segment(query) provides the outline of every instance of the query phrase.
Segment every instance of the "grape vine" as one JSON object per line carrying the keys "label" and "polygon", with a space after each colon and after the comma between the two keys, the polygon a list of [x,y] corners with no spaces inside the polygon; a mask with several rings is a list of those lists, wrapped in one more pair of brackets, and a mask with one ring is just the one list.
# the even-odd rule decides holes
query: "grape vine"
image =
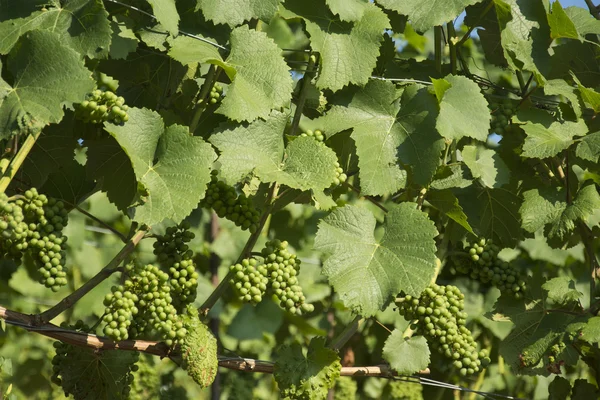
{"label": "grape vine", "polygon": [[83,121],[87,123],[98,124],[106,121],[118,124],[126,123],[130,118],[127,112],[129,108],[125,103],[125,99],[109,90],[96,89],[88,95],[86,100],[76,105],[75,110],[75,116]]}

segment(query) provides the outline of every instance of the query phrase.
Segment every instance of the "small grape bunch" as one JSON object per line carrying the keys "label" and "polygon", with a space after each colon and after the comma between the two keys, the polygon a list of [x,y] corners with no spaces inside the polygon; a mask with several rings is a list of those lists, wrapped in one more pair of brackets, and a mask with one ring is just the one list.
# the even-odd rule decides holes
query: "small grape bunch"
{"label": "small grape bunch", "polygon": [[212,208],[220,218],[224,218],[229,219],[244,230],[249,230],[252,234],[257,230],[260,217],[260,213],[254,206],[251,198],[247,197],[243,192],[238,195],[234,187],[228,185],[223,182],[218,180],[217,171],[212,171],[211,181],[208,185],[205,198],[201,202],[202,206],[208,208]]}
{"label": "small grape bunch", "polygon": [[495,245],[492,239],[483,239],[467,244],[465,249],[471,262],[464,262],[458,257],[453,258],[454,264],[450,270],[453,273],[458,273],[466,275],[473,279],[485,284],[489,284],[498,288],[503,292],[511,292],[516,298],[520,298],[526,289],[526,282],[522,278],[520,272],[511,264],[498,258],[498,254],[500,250],[499,246]]}
{"label": "small grape bunch", "polygon": [[209,101],[211,105],[212,105],[216,104],[222,100],[223,94],[223,88],[220,84],[215,84],[211,89],[211,91],[209,97]]}
{"label": "small grape bunch", "polygon": [[261,302],[266,291],[269,283],[267,267],[263,264],[259,264],[256,259],[243,259],[240,263],[231,266],[230,269],[234,276],[230,279],[230,284],[234,287],[240,301],[247,302],[255,305]]}
{"label": "small grape bunch", "polygon": [[[125,285],[113,286],[110,293],[105,296],[103,303],[106,308],[103,318],[105,325],[103,329],[103,334],[117,341],[122,340],[127,340],[129,337],[129,331],[133,318],[138,312],[137,304],[139,300],[138,296],[130,290],[126,290],[125,286],[130,287],[130,280],[125,281]],[[132,269],[131,265],[127,265],[130,272]]]}
{"label": "small grape bunch", "polygon": [[339,162],[336,161],[335,165],[336,169],[336,176],[334,179],[333,184],[337,186],[341,183],[345,183],[347,179],[347,175],[343,172],[343,170],[340,165]]}
{"label": "small grape bunch", "polygon": [[41,274],[40,283],[55,292],[67,283],[66,274],[66,269],[64,265],[64,261],[66,257],[66,245],[67,237],[53,233],[42,236],[36,231],[33,236],[29,241],[29,247],[31,250],[31,255],[38,267],[38,272]]}
{"label": "small grape bunch", "polygon": [[312,130],[308,130],[300,134],[300,137],[312,137],[319,142],[324,142],[325,138],[324,134],[320,130],[316,130],[313,132]]}
{"label": "small grape bunch", "polygon": [[96,89],[89,95],[87,99],[75,106],[75,116],[87,123],[98,124],[107,121],[117,124],[128,122],[129,118],[127,112],[129,108],[125,103],[124,97],[118,96],[113,91]]}
{"label": "small grape bunch", "polygon": [[492,115],[491,126],[491,131],[499,135],[503,134],[509,129],[512,116],[516,114],[517,108],[513,102],[509,99],[506,99],[501,102],[497,102],[493,100],[489,103],[489,107],[491,111]]}
{"label": "small grape bunch", "polygon": [[490,362],[487,351],[477,351],[477,346],[470,331],[466,326],[466,315],[464,311],[464,296],[456,286],[442,286],[433,283],[418,297],[407,295],[396,298],[399,313],[407,319],[414,321],[411,326],[415,333],[424,335],[433,348],[446,357],[453,360],[453,364],[463,376],[474,374]]}
{"label": "small grape bunch", "polygon": [[9,202],[9,198],[6,194],[2,193],[0,195],[0,251],[3,258],[8,258],[14,260],[17,265],[20,265],[22,256],[28,246],[27,238],[29,235],[29,225],[23,220],[25,219],[22,208],[16,204]]}
{"label": "small grape bunch", "polygon": [[288,252],[287,248],[288,244],[287,241],[272,240],[266,243],[265,247],[261,251],[265,264],[271,289],[279,301],[281,307],[293,314],[301,315],[303,312],[308,313],[314,311],[314,306],[305,302],[306,300],[297,278],[300,268],[300,261],[295,255]]}
{"label": "small grape bunch", "polygon": [[199,274],[196,271],[196,267],[193,261],[194,253],[189,247],[188,243],[195,237],[194,233],[189,230],[191,227],[188,221],[183,221],[177,226],[167,228],[165,235],[160,235],[156,237],[157,241],[154,244],[154,253],[162,267],[166,270],[169,276],[169,283],[171,287],[175,302],[176,308],[182,310],[186,305],[195,300]]}

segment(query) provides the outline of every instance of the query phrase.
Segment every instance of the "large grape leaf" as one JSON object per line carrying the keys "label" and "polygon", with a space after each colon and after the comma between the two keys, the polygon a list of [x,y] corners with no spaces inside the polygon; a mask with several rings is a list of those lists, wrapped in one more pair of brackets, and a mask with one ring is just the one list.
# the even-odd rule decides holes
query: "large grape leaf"
{"label": "large grape leaf", "polygon": [[282,0],[221,0],[217,1],[209,0],[197,0],[196,10],[201,9],[203,14],[207,19],[212,21],[216,24],[226,24],[232,27],[240,25],[245,21],[253,19],[260,19],[269,22],[277,11],[279,4]]}
{"label": "large grape leaf", "polygon": [[483,0],[432,0],[425,2],[418,0],[377,0],[377,2],[386,8],[407,16],[416,31],[423,32],[437,25],[441,25],[457,17],[467,6],[481,2]]}
{"label": "large grape leaf", "polygon": [[487,187],[500,187],[509,182],[510,176],[510,172],[507,166],[496,151],[476,146],[466,145],[461,152],[463,158],[463,162],[468,166],[474,178],[479,178],[482,183]]}
{"label": "large grape leaf", "polygon": [[426,339],[422,336],[415,336],[405,339],[403,330],[395,329],[385,342],[383,349],[383,358],[390,363],[391,368],[401,375],[412,375],[427,368],[430,361],[430,351]]}
{"label": "large grape leaf", "polygon": [[284,114],[276,112],[266,121],[259,120],[247,126],[240,126],[213,134],[209,140],[222,152],[219,159],[223,180],[234,184],[253,171],[263,182],[278,182],[295,189],[320,191],[331,186],[336,176],[335,171],[337,158],[334,152],[326,146],[309,137],[301,137],[291,141],[284,150],[283,143],[283,133],[288,117]]}
{"label": "large grape leaf", "polygon": [[111,22],[112,38],[109,53],[111,59],[126,59],[129,53],[135,52],[137,49],[139,40],[133,31],[128,25],[129,20],[122,16],[120,18],[114,17]]}
{"label": "large grape leaf", "polygon": [[281,51],[272,39],[264,33],[249,29],[247,25],[234,29],[231,35],[231,53],[226,61],[227,64],[233,66],[236,70],[226,69],[224,70],[232,81],[228,88],[228,92],[217,111],[233,120],[240,121],[251,121],[259,117],[264,119],[268,116],[271,109],[283,107],[289,103],[293,87],[293,82],[289,72],[289,68],[281,55]]}
{"label": "large grape leaf", "polygon": [[147,194],[141,198],[143,203],[135,208],[135,221],[151,225],[169,218],[176,222],[180,221],[192,211],[203,197],[210,178],[210,172],[216,156],[211,146],[200,138],[190,136],[186,127],[173,125],[165,129],[162,119],[157,113],[149,110],[131,108],[129,112],[129,121],[123,125],[115,125],[111,123],[105,123],[105,129],[114,137],[130,159],[137,181],[144,186]]}
{"label": "large grape leaf", "polygon": [[376,220],[373,214],[366,209],[354,206],[346,206],[335,210],[320,222],[315,241],[315,249],[328,254],[323,266],[323,272],[345,305],[358,314],[365,316],[372,316],[385,305],[394,296],[402,291],[416,297],[429,285],[436,267],[436,250],[434,238],[438,233],[432,221],[412,203],[404,203],[390,208],[383,226],[384,234],[380,241],[374,235]]}
{"label": "large grape leaf", "polygon": [[389,28],[389,20],[383,11],[373,4],[366,5],[361,19],[353,23],[339,21],[331,12],[323,1],[316,0],[286,0],[285,5],[286,10],[281,14],[287,18],[300,17],[304,19],[307,31],[311,39],[311,45],[314,50],[320,53],[320,72],[317,79],[317,87],[323,89],[339,90],[350,83],[363,86],[367,83],[373,69],[376,65],[380,44],[383,38],[382,33],[384,29]]}
{"label": "large grape leaf", "polygon": [[559,1],[555,1],[551,7],[551,11],[548,15],[548,22],[550,29],[552,39],[563,38],[579,39],[579,35],[575,26],[561,5]]}
{"label": "large grape leaf", "polygon": [[340,20],[345,21],[357,21],[361,20],[367,7],[368,0],[325,0],[328,6],[332,13],[339,16]]}
{"label": "large grape leaf", "polygon": [[522,217],[523,229],[532,233],[544,227],[548,238],[555,238],[561,241],[566,240],[574,229],[578,220],[585,222],[600,206],[600,195],[593,184],[580,189],[570,204],[567,203],[565,191],[561,188],[552,188],[532,189],[524,193],[524,201],[519,211]]}
{"label": "large grape leaf", "polygon": [[105,58],[108,54],[112,33],[108,16],[102,1],[94,0],[70,0],[61,2],[52,2],[44,10],[39,11],[35,4],[26,4],[32,13],[28,17],[8,20],[0,23],[0,54],[7,54],[21,36],[31,30],[40,29],[52,31],[60,35],[61,41],[85,56],[92,58]]}
{"label": "large grape leaf", "polygon": [[284,345],[277,352],[278,356],[274,368],[274,377],[284,398],[303,400],[323,400],[327,398],[328,390],[334,386],[335,382],[340,375],[341,367],[340,359],[334,350],[325,347],[325,338],[315,337],[311,340],[305,357],[301,344],[295,342],[290,345]]}
{"label": "large grape leaf", "polygon": [[581,138],[581,142],[577,146],[576,151],[576,155],[581,158],[594,162],[597,162],[600,155],[600,131],[585,136]]}
{"label": "large grape leaf", "polygon": [[403,165],[412,167],[412,180],[416,183],[424,186],[430,183],[440,162],[441,154],[445,147],[445,142],[437,132],[435,126],[438,113],[438,106],[435,98],[427,89],[417,85],[410,85],[403,90],[400,109],[395,118],[401,128],[401,142],[398,149],[398,158]]}
{"label": "large grape leaf", "polygon": [[522,236],[520,217],[518,211],[521,204],[521,200],[517,195],[507,188],[493,188],[478,187],[474,185],[456,193],[460,203],[468,217],[469,224],[478,236],[489,238],[508,247],[516,244]]}
{"label": "large grape leaf", "polygon": [[600,34],[600,21],[594,18],[592,14],[587,10],[581,7],[576,6],[567,7],[564,11],[574,25],[578,33],[582,36],[589,34]]}
{"label": "large grape leaf", "polygon": [[[404,186],[406,179],[406,172],[399,166],[398,153],[398,148],[406,139],[409,122],[406,118],[406,128],[395,119],[400,107],[399,99],[401,92],[390,82],[373,80],[357,92],[348,106],[333,106],[329,112],[320,121],[327,135],[332,135],[347,129],[353,129],[352,138],[355,142],[359,160],[361,191],[369,195],[382,195],[394,193]],[[423,116],[428,112],[423,111]]]}
{"label": "large grape leaf", "polygon": [[63,116],[63,106],[70,106],[74,103],[83,101],[88,93],[95,87],[90,71],[86,68],[79,54],[63,44],[59,35],[48,31],[34,30],[23,35],[8,56],[7,68],[15,78],[11,89],[4,84],[0,85],[0,117],[0,138],[7,138],[13,133],[23,130],[40,128],[46,124],[59,122]]}
{"label": "large grape leaf", "polygon": [[178,26],[180,18],[176,8],[176,0],[145,0],[151,5],[154,14],[156,18],[161,25],[166,28],[169,33],[174,36],[178,34],[179,32]]}
{"label": "large grape leaf", "polygon": [[466,77],[449,75],[442,79],[434,81],[434,88],[444,91],[440,101],[440,110],[436,125],[437,130],[443,137],[457,141],[464,137],[470,137],[482,141],[486,141],[490,124],[491,117],[487,102],[478,85]]}
{"label": "large grape leaf", "polygon": [[127,378],[132,367],[138,359],[138,352],[113,350],[97,352],[91,349],[68,345],[68,351],[66,356],[60,358],[59,364],[63,390],[72,394],[75,399],[124,399],[128,398],[126,390],[129,386]]}

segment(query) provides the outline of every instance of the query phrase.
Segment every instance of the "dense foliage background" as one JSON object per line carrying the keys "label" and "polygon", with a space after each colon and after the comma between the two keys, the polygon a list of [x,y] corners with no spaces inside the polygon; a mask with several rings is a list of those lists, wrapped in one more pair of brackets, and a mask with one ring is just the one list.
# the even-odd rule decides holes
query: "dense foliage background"
{"label": "dense foliage background", "polygon": [[[298,398],[305,399],[439,399],[462,398],[593,399],[600,395],[600,310],[596,285],[600,224],[600,128],[596,117],[600,109],[600,10],[590,1],[572,3],[543,0],[147,0],[0,0],[0,192],[0,230],[0,394],[6,399],[60,399],[68,387],[75,398],[248,399]],[[168,331],[140,329],[136,320],[122,334],[108,328],[106,296],[149,264],[158,265],[169,278],[172,294],[188,281],[192,296],[176,298],[174,316],[186,328],[203,352],[213,343],[186,313],[189,301],[215,335],[221,369],[213,383],[210,365],[190,373],[195,350]],[[68,209],[68,224],[50,222],[69,239],[58,244],[67,282],[44,275],[42,256],[32,251],[14,252],[13,208],[25,208],[33,186]],[[301,262],[295,292],[305,297],[286,301],[266,277],[269,289],[252,298],[231,285],[250,273],[230,267],[252,257],[265,266],[278,242],[287,241],[288,249],[269,260],[293,265],[294,253]],[[162,257],[176,225],[194,234],[178,250],[195,272],[179,282]],[[145,351],[115,350],[115,339],[138,339],[120,345]],[[237,371],[250,363],[262,372]],[[440,304],[425,294],[438,289]]]}

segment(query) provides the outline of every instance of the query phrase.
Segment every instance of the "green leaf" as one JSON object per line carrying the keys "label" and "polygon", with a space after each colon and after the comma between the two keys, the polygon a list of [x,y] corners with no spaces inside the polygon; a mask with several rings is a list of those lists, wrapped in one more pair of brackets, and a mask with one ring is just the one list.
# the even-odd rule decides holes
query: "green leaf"
{"label": "green leaf", "polygon": [[567,121],[563,122],[553,121],[546,112],[539,110],[528,110],[517,115],[517,122],[522,123],[521,127],[527,135],[523,147],[523,156],[530,158],[546,158],[554,156],[571,145],[573,141],[574,136],[583,136],[589,131],[583,119],[576,122]]}
{"label": "green leaf", "polygon": [[403,375],[412,375],[427,368],[430,361],[430,351],[426,339],[422,336],[415,336],[405,339],[402,330],[395,329],[387,339],[383,348],[383,357],[398,374]]}
{"label": "green leaf", "polygon": [[496,151],[478,146],[469,146],[464,147],[461,154],[464,162],[469,168],[474,178],[479,178],[482,183],[488,187],[500,187],[509,182],[510,176],[510,172],[507,166]]}
{"label": "green leaf", "polygon": [[78,204],[85,198],[92,194],[95,186],[94,182],[88,179],[84,166],[80,164],[72,158],[69,163],[62,165],[55,171],[50,174],[42,187],[40,191],[48,195],[65,201],[72,204]]}
{"label": "green leaf", "polygon": [[438,190],[453,188],[465,188],[471,186],[473,181],[464,177],[468,175],[467,168],[462,164],[459,165],[453,165],[449,166],[445,165],[439,168],[435,175],[434,180],[431,184],[431,188]]}
{"label": "green leaf", "polygon": [[107,194],[109,200],[121,210],[126,210],[132,203],[137,191],[137,183],[136,178],[131,161],[125,152],[114,138],[111,137],[100,140],[86,143],[88,147],[86,168],[88,176],[99,182],[101,190]]}
{"label": "green leaf", "polygon": [[586,326],[582,329],[580,339],[584,340],[589,343],[593,344],[600,343],[600,319],[599,315],[594,317],[590,318],[587,322]]}
{"label": "green leaf", "polygon": [[547,291],[547,299],[558,305],[565,305],[571,302],[575,302],[584,295],[575,288],[575,283],[572,279],[563,276],[554,278],[547,281],[542,285],[542,288]]}
{"label": "green leaf", "polygon": [[307,31],[310,36],[312,49],[320,53],[320,72],[317,79],[317,87],[323,89],[331,89],[334,93],[350,83],[362,86],[367,83],[372,71],[376,65],[383,31],[389,27],[389,20],[383,11],[373,4],[366,4],[362,19],[351,24],[337,21],[323,2],[316,0],[286,0],[285,7],[287,11],[282,15],[287,18],[300,17],[304,19]]}
{"label": "green leaf", "polygon": [[177,223],[184,219],[195,208],[203,197],[210,178],[210,172],[216,156],[210,145],[198,137],[190,136],[186,127],[172,125],[165,129],[162,119],[157,113],[149,110],[132,108],[128,111],[129,121],[123,125],[105,124],[105,128],[119,143],[130,159],[137,181],[143,184],[148,194],[141,199],[145,203],[135,208],[135,221],[151,225],[169,218]]}
{"label": "green leaf", "polygon": [[408,16],[409,20],[417,31],[423,32],[435,26],[441,25],[457,17],[467,6],[478,3],[483,0],[429,0],[425,6],[421,0],[376,0],[379,4],[386,8]]}
{"label": "green leaf", "polygon": [[311,400],[323,400],[327,398],[328,390],[334,386],[337,379],[340,375],[341,367],[340,360],[335,351],[325,347],[325,338],[315,337],[311,340],[305,357],[300,343],[295,342],[290,345],[284,345],[277,352],[278,356],[274,368],[274,376],[284,399]]}
{"label": "green leaf", "polygon": [[516,244],[522,236],[520,217],[518,211],[521,201],[518,196],[508,189],[502,188],[480,188],[473,186],[456,193],[460,203],[468,217],[471,226],[478,236],[482,236],[486,238],[493,238],[496,242],[504,245],[507,247]]}
{"label": "green leaf", "polygon": [[69,345],[64,345],[68,348],[66,356],[60,358],[59,365],[63,391],[72,394],[75,399],[124,399],[128,397],[125,391],[129,386],[127,378],[132,367],[138,359],[138,353],[129,351],[109,350],[97,352],[91,349]]}
{"label": "green leaf", "polygon": [[560,376],[556,376],[554,380],[550,384],[548,387],[548,400],[567,400],[570,394],[571,390],[571,386],[569,380],[566,379]]}
{"label": "green leaf", "polygon": [[323,271],[345,305],[356,313],[367,317],[373,315],[401,291],[417,297],[429,284],[436,268],[435,243],[433,239],[438,233],[430,219],[412,203],[403,203],[390,209],[383,225],[384,233],[381,240],[376,240],[374,234],[376,220],[373,214],[364,208],[349,206],[337,209],[319,223],[319,227],[315,241],[315,249],[325,252],[328,256],[323,266]]}
{"label": "green leaf", "polygon": [[600,131],[593,133],[587,135],[582,138],[580,143],[577,145],[576,152],[577,157],[596,163],[600,155]]}
{"label": "green leaf", "polygon": [[443,79],[452,86],[444,92],[442,100],[440,102],[440,110],[436,125],[438,132],[445,138],[457,141],[464,137],[470,137],[482,141],[486,141],[490,124],[491,118],[490,112],[487,106],[487,102],[478,85],[466,77],[449,75]]}
{"label": "green leaf", "polygon": [[566,240],[574,229],[578,220],[585,222],[588,217],[593,214],[596,209],[600,207],[600,196],[593,184],[584,187],[578,191],[571,204],[567,204],[564,190],[556,188],[534,189],[524,192],[524,201],[519,211],[522,217],[523,223],[523,228],[527,231],[532,233],[542,228],[546,227],[545,231],[549,238],[556,238],[562,241]]}
{"label": "green leaf", "polygon": [[499,66],[506,67],[507,63],[502,49],[501,36],[501,26],[504,26],[512,18],[511,13],[511,6],[502,0],[490,0],[493,4],[491,9],[484,13],[490,1],[480,3],[467,7],[464,22],[468,27],[482,27],[477,32],[486,58],[489,62]]}
{"label": "green leaf", "polygon": [[333,14],[338,15],[341,21],[357,21],[361,20],[368,5],[368,0],[325,0],[329,8]]}
{"label": "green leaf", "polygon": [[563,10],[574,25],[579,35],[584,36],[588,34],[600,34],[600,21],[594,18],[590,12],[584,8],[575,6],[569,7]]}
{"label": "green leaf", "polygon": [[599,393],[597,387],[593,384],[589,382],[585,379],[577,379],[574,383],[571,398],[571,400],[585,400],[595,398],[597,398]]}
{"label": "green leaf", "polygon": [[289,68],[281,55],[281,51],[275,43],[264,33],[249,29],[247,25],[234,29],[230,37],[231,53],[225,62],[235,68],[235,73],[230,69],[224,69],[232,82],[229,86],[227,94],[217,112],[237,121],[251,121],[257,118],[267,118],[271,109],[287,106],[291,98],[293,83],[289,72]]}
{"label": "green leaf", "polygon": [[49,123],[58,123],[63,117],[63,106],[71,107],[73,103],[80,102],[84,100],[87,93],[91,92],[94,86],[90,71],[86,69],[78,53],[62,44],[62,40],[57,34],[47,31],[30,31],[18,40],[17,44],[8,56],[8,70],[15,77],[13,88],[8,88],[0,82],[0,98],[4,100],[0,104],[0,138],[8,138],[11,134],[24,130],[40,128]]}
{"label": "green leaf", "polygon": [[114,17],[111,23],[112,36],[109,54],[112,59],[127,59],[128,54],[136,51],[139,41],[132,29],[127,26],[127,19]]}
{"label": "green leaf", "polygon": [[398,157],[401,163],[412,167],[412,178],[415,183],[425,186],[430,183],[440,162],[441,154],[445,147],[445,142],[437,132],[435,126],[438,110],[437,102],[427,89],[416,85],[410,85],[404,89],[401,99],[401,106],[396,118],[401,130],[401,142],[398,149]]}
{"label": "green leaf", "polygon": [[243,340],[262,339],[266,333],[275,334],[281,326],[283,322],[283,312],[280,307],[270,300],[264,300],[255,307],[249,304],[244,305],[234,317],[227,329],[227,334],[238,340]]}
{"label": "green leaf", "polygon": [[[396,116],[400,108],[399,99],[401,94],[391,82],[373,80],[357,92],[348,106],[333,106],[326,116],[320,119],[324,131],[329,136],[347,129],[354,129],[351,137],[355,141],[359,160],[361,191],[369,195],[384,195],[394,193],[404,186],[406,179],[406,173],[398,164],[398,148],[406,139],[408,131],[409,119],[405,117],[407,129],[396,120]],[[415,121],[419,123],[426,110],[421,117],[416,117]]]}
{"label": "green leaf", "polygon": [[235,74],[235,68],[224,63],[224,62],[218,50],[215,46],[193,38],[185,36],[179,36],[169,41],[170,47],[168,52],[169,56],[185,65],[188,65],[200,63],[210,63],[230,71],[230,73]]}
{"label": "green leaf", "polygon": [[600,94],[594,90],[583,86],[575,74],[571,73],[571,75],[578,87],[580,95],[585,105],[589,107],[596,113],[600,113]]}
{"label": "green leaf", "polygon": [[108,16],[102,2],[94,0],[69,0],[67,1],[51,3],[53,7],[48,6],[47,10],[37,11],[37,7],[28,4],[31,14],[26,18],[13,19],[0,23],[0,54],[8,53],[20,37],[29,31],[40,29],[54,32],[61,37],[61,42],[71,47],[81,54],[91,58],[105,58],[108,54],[112,33]]}
{"label": "green leaf", "polygon": [[146,0],[151,5],[154,14],[159,23],[172,35],[175,36],[179,33],[178,27],[180,18],[176,8],[176,0]]}
{"label": "green leaf", "polygon": [[577,117],[581,116],[581,107],[580,103],[579,98],[575,92],[575,88],[570,84],[563,79],[553,79],[547,81],[544,86],[544,93],[548,95],[553,95],[564,96],[570,103]]}
{"label": "green leaf", "polygon": [[435,208],[443,213],[463,227],[469,232],[475,235],[472,228],[469,224],[465,213],[460,205],[458,200],[451,190],[447,189],[445,190],[436,190],[427,193],[427,201]]}
{"label": "green leaf", "polygon": [[209,0],[197,0],[196,10],[201,9],[203,14],[207,19],[212,21],[216,24],[226,24],[232,27],[240,25],[245,21],[255,19],[259,19],[265,21],[269,21],[276,13],[281,0],[221,0],[217,1]]}
{"label": "green leaf", "polygon": [[561,5],[559,1],[555,1],[551,7],[551,13],[548,14],[548,21],[550,28],[551,36],[553,39],[562,38],[566,38],[579,39],[579,35],[575,26]]}

